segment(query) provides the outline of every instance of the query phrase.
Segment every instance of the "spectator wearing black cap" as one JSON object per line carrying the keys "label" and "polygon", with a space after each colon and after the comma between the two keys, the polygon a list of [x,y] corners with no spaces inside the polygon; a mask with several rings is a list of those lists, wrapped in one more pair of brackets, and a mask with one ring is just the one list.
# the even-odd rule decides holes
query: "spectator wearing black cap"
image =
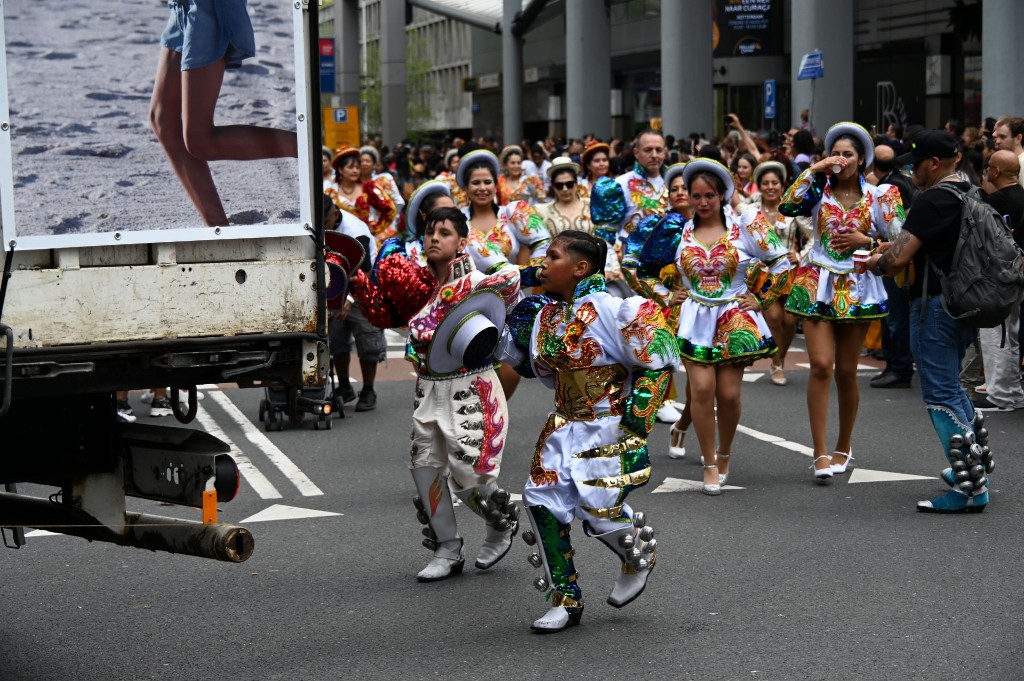
{"label": "spectator wearing black cap", "polygon": [[[885,253],[870,257],[868,268],[878,274],[892,276],[913,262],[917,276],[910,289],[911,303],[910,321],[911,345],[919,376],[923,400],[945,456],[950,457],[949,450],[966,446],[965,441],[972,441],[981,422],[959,381],[960,364],[967,346],[974,338],[974,329],[949,315],[943,307],[939,275],[929,277],[925,291],[923,274],[930,266],[947,273],[951,268],[960,231],[961,207],[959,196],[949,191],[932,188],[941,183],[949,183],[962,192],[970,190],[970,184],[961,180],[955,172],[958,155],[956,137],[943,130],[925,130],[914,137],[909,152],[895,160],[900,165],[912,164],[914,182],[922,191],[918,193],[901,231]],[[943,496],[917,503],[918,511],[952,513],[983,510],[988,502],[988,487],[984,484],[966,493],[956,486]]]}

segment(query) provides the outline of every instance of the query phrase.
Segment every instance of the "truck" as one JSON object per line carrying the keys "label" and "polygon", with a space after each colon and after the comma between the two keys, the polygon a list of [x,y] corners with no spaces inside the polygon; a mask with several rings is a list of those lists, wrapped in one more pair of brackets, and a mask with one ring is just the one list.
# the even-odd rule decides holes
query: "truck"
{"label": "truck", "polygon": [[[0,301],[0,485],[0,522],[7,546],[24,545],[24,528],[38,528],[121,545],[241,563],[253,553],[255,539],[247,528],[217,521],[217,505],[235,497],[241,481],[227,444],[200,429],[123,422],[118,416],[114,391],[169,386],[174,415],[185,424],[197,414],[197,385],[273,386],[297,402],[307,387],[323,386],[328,376],[325,245],[322,227],[321,156],[316,1],[248,0],[255,50],[237,69],[227,69],[217,105],[218,120],[294,131],[298,157],[207,163],[230,218],[228,225],[203,225],[153,131],[157,64],[167,46],[168,4],[139,3],[127,14],[121,0],[95,0],[80,9],[29,0],[0,1],[0,206],[4,263]],[[198,508],[195,521],[128,511],[128,496]],[[28,485],[56,488],[47,498],[25,494]]]}

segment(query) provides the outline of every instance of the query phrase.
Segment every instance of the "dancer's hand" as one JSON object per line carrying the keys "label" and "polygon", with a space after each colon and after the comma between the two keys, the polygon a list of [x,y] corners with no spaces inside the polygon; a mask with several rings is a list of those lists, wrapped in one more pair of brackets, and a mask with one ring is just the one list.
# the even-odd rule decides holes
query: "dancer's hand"
{"label": "dancer's hand", "polygon": [[755,296],[750,293],[746,293],[741,298],[739,305],[739,309],[746,311],[751,311],[760,310],[761,308],[760,304]]}
{"label": "dancer's hand", "polygon": [[679,305],[689,297],[689,289],[682,287],[678,287],[672,290],[669,300],[669,306]]}

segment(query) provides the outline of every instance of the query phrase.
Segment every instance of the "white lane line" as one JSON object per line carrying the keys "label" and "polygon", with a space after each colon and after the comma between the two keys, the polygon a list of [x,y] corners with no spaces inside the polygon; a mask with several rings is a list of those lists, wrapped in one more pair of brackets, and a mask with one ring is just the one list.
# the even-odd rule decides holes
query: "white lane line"
{"label": "white lane line", "polygon": [[[231,449],[229,453],[235,461],[240,473],[259,496],[264,499],[278,499],[282,496],[270,481],[253,465],[251,461],[223,431],[209,414],[202,406],[198,406],[196,417],[199,422],[208,433],[228,444]],[[211,392],[211,399],[218,400],[213,395],[221,396],[221,391]]]}
{"label": "white lane line", "polygon": [[781,437],[755,430],[738,424],[737,431],[763,441],[804,455],[809,457],[813,456],[814,450],[812,448],[796,442],[789,441]]}
{"label": "white lane line", "polygon": [[742,379],[745,382],[755,382],[766,374],[762,372],[744,372]]}
{"label": "white lane line", "polygon": [[[877,372],[881,370],[879,368],[868,365],[858,364],[857,367],[857,372]],[[809,363],[797,363],[796,366],[810,370],[811,366]]]}
{"label": "white lane line", "polygon": [[271,461],[297,488],[303,496],[316,496],[323,495],[322,491],[275,445],[260,431],[224,393],[215,391],[210,393],[210,397],[222,407],[227,413],[240,427],[248,440],[259,448]]}

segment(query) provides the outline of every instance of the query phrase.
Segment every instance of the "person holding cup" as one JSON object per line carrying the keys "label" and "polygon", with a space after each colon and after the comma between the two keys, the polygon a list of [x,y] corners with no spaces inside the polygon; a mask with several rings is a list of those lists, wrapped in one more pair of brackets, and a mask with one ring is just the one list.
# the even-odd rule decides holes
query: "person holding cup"
{"label": "person holding cup", "polygon": [[[808,381],[807,400],[814,450],[814,478],[822,484],[835,475],[845,473],[852,458],[851,442],[859,404],[857,377],[858,358],[870,321],[887,315],[886,294],[880,277],[867,271],[854,271],[854,253],[859,250],[874,251],[900,231],[905,215],[897,186],[885,184],[875,187],[864,182],[863,170],[873,162],[874,147],[870,134],[856,123],[839,123],[830,127],[824,141],[827,156],[801,172],[782,198],[779,210],[783,215],[811,217],[814,228],[814,242],[805,264],[796,270],[785,310],[804,319],[804,330],[811,369]],[[826,446],[829,391],[833,376],[836,382],[839,411],[839,432],[831,455]]]}

